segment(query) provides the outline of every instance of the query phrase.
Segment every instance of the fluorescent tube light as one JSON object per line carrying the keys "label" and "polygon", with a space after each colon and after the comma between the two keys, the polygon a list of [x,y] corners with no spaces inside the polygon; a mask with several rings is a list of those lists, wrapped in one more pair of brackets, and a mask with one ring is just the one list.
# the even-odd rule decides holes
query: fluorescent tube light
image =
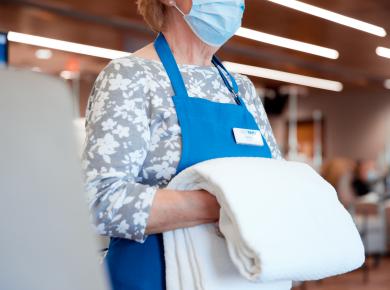
{"label": "fluorescent tube light", "polygon": [[270,34],[242,27],[238,29],[235,35],[258,41],[286,48],[303,52],[323,57],[333,59],[338,59],[339,55],[338,51],[328,48],[307,43],[286,38],[277,36]]}
{"label": "fluorescent tube light", "polygon": [[390,90],[390,79],[386,79],[384,82],[384,86],[385,88]]}
{"label": "fluorescent tube light", "polygon": [[390,48],[381,47],[377,47],[376,50],[377,55],[385,58],[390,58]]}
{"label": "fluorescent tube light", "polygon": [[269,79],[278,81],[300,85],[310,87],[338,92],[342,91],[343,87],[342,83],[335,81],[307,76],[285,72],[276,70],[253,66],[230,62],[223,62],[226,68],[234,72],[240,73],[257,77]]}
{"label": "fluorescent tube light", "polygon": [[384,28],[365,22],[349,17],[340,14],[321,8],[299,1],[293,0],[268,0],[268,1],[287,7],[315,16],[343,25],[359,30],[375,35],[382,37],[385,37],[387,33]]}
{"label": "fluorescent tube light", "polygon": [[48,60],[48,59],[52,58],[53,53],[52,52],[50,49],[44,49],[40,48],[42,49],[37,49],[35,52],[35,54],[36,58],[44,60]]}
{"label": "fluorescent tube light", "polygon": [[80,54],[88,55],[97,57],[109,59],[113,59],[129,55],[130,53],[125,52],[116,50],[109,49],[93,46],[76,43],[49,38],[32,35],[10,31],[8,34],[8,40],[14,42],[37,46],[69,52]]}
{"label": "fluorescent tube light", "polygon": [[60,72],[60,76],[64,79],[69,80],[75,79],[80,75],[78,74],[80,73],[71,71],[65,70],[64,70]]}

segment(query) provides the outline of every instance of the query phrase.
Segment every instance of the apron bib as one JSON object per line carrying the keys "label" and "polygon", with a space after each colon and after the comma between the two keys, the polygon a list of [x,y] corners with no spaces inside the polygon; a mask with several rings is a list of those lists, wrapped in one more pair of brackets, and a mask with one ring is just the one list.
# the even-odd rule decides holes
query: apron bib
{"label": "apron bib", "polygon": [[[217,57],[213,55],[212,62],[217,67],[225,84],[234,98],[236,104],[215,102],[205,99],[189,96],[179,69],[165,37],[160,33],[154,43],[155,48],[171,82],[174,93],[173,99],[182,135],[182,147],[181,158],[177,167],[177,173],[190,166],[199,162],[215,158],[226,157],[255,157],[272,158],[271,151],[265,139],[261,134],[261,146],[256,146],[236,143],[237,136],[233,132],[233,128],[248,129],[252,132],[259,129],[253,116],[247,109],[243,100],[239,95],[237,84],[234,79],[224,67]],[[165,266],[162,234],[152,234],[147,237],[146,241],[142,244],[131,240],[119,238],[111,238],[109,249],[106,258],[113,290],[165,290]]]}

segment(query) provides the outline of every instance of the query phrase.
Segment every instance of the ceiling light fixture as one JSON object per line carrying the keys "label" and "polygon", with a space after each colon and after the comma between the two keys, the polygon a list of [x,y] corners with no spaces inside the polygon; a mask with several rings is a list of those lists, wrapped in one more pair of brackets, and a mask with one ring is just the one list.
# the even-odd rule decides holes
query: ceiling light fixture
{"label": "ceiling light fixture", "polygon": [[385,58],[390,58],[390,48],[381,47],[377,47],[376,50],[377,55]]}
{"label": "ceiling light fixture", "polygon": [[310,87],[327,90],[339,92],[343,90],[343,84],[339,82],[330,80],[312,77],[296,74],[281,71],[259,67],[230,62],[224,62],[224,64],[227,68],[233,72],[235,72],[253,76],[263,78],[294,84]]}
{"label": "ceiling light fixture", "polygon": [[51,50],[49,49],[37,49],[35,52],[35,54],[36,58],[46,60],[51,58],[53,54]]}
{"label": "ceiling light fixture", "polygon": [[390,79],[386,79],[384,82],[384,86],[385,88],[390,90]]}
{"label": "ceiling light fixture", "polygon": [[359,30],[375,35],[382,37],[385,37],[387,34],[384,28],[365,22],[349,17],[318,7],[300,1],[292,0],[268,0],[268,1],[305,13],[322,18],[327,20]]}
{"label": "ceiling light fixture", "polygon": [[290,39],[258,31],[242,27],[236,32],[235,35],[265,43],[282,47],[311,54],[327,58],[334,59],[338,59],[339,55],[338,51],[333,49],[328,48],[303,42]]}
{"label": "ceiling light fixture", "polygon": [[113,59],[129,55],[130,53],[125,52],[116,50],[109,49],[93,46],[76,43],[49,38],[27,34],[10,31],[8,34],[8,40],[14,42],[37,46],[69,52],[86,55],[109,59]]}
{"label": "ceiling light fixture", "polygon": [[69,80],[75,79],[79,77],[79,73],[77,72],[70,71],[66,70],[64,70],[60,72],[60,76],[64,79]]}

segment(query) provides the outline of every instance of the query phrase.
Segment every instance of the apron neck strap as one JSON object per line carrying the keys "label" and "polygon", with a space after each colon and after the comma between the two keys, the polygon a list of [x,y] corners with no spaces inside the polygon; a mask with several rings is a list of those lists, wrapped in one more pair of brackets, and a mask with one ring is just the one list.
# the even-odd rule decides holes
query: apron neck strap
{"label": "apron neck strap", "polygon": [[[175,95],[178,96],[189,97],[182,77],[175,59],[164,35],[160,32],[154,42],[154,46],[159,57],[167,73],[172,85]],[[212,59],[212,63],[216,66],[226,86],[233,95],[235,100],[238,105],[243,105],[242,99],[239,97],[239,93],[238,86],[235,80],[231,74],[227,70],[223,65],[219,59],[214,55]],[[229,76],[230,82],[225,75]]]}
{"label": "apron neck strap", "polygon": [[188,96],[187,90],[186,90],[184,82],[176,62],[169,46],[163,34],[160,32],[154,42],[154,46],[159,57],[170,79],[174,92],[176,96]]}

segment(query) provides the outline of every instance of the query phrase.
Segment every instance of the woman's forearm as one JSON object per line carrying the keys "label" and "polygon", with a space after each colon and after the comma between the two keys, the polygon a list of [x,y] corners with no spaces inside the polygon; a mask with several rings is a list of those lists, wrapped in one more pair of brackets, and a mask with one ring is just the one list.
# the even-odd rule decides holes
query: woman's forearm
{"label": "woman's forearm", "polygon": [[158,189],[154,198],[146,230],[146,234],[158,233],[179,228],[194,226],[200,224],[215,222],[219,219],[219,204],[213,195],[204,190],[181,191],[165,189]]}

